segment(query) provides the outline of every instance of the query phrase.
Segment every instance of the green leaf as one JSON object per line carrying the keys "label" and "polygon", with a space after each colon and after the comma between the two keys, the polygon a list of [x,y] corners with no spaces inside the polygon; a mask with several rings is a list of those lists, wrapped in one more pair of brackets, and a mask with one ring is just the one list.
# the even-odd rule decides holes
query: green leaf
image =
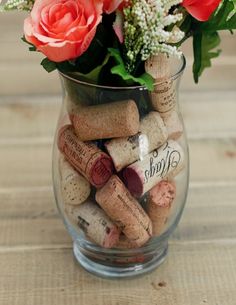
{"label": "green leaf", "polygon": [[213,51],[220,43],[220,38],[217,32],[209,33],[201,32],[203,33],[197,33],[197,34],[193,36],[194,61],[193,68],[194,79],[197,84],[199,79],[199,78],[205,68],[210,67],[211,67],[211,59],[219,56],[221,50]]}
{"label": "green leaf", "polygon": [[233,4],[234,8],[230,14],[229,15],[228,19],[230,19],[232,16],[236,14],[236,0],[231,0],[231,1]]}
{"label": "green leaf", "polygon": [[212,16],[208,21],[203,23],[199,23],[198,27],[200,31],[209,32],[214,32],[222,30],[231,30],[236,29],[236,1],[234,0],[224,0],[219,8]]}
{"label": "green leaf", "polygon": [[94,70],[98,66],[102,65],[108,54],[107,49],[112,46],[112,45],[117,38],[113,30],[112,25],[114,21],[115,15],[112,14],[108,16],[106,15],[103,16],[103,22],[98,25],[95,36],[92,41],[88,49],[82,55],[77,58],[75,62],[76,70],[81,73],[87,74]]}
{"label": "green leaf", "polygon": [[57,66],[55,62],[51,61],[47,58],[46,58],[42,60],[41,64],[45,70],[49,73],[55,70],[56,68],[57,70]]}
{"label": "green leaf", "polygon": [[36,47],[31,43],[26,40],[25,36],[23,36],[22,38],[21,36],[21,40],[29,45],[30,45],[29,50],[30,51],[37,51]]}
{"label": "green leaf", "polygon": [[98,81],[99,74],[103,66],[108,62],[109,56],[108,54],[107,56],[101,65],[98,66],[90,72],[86,74],[84,74],[75,70],[74,70],[71,68],[69,68],[69,62],[58,63],[57,66],[58,69],[63,72],[67,73],[72,76],[72,77],[82,81],[97,83]]}
{"label": "green leaf", "polygon": [[138,83],[141,85],[145,86],[148,90],[152,91],[154,88],[154,81],[152,77],[148,73],[144,73],[140,76],[139,77],[135,77],[127,72],[122,58],[120,53],[118,49],[109,48],[108,50],[110,53],[115,59],[117,63],[118,64],[111,69],[111,73],[114,74],[118,75],[124,80],[128,83],[126,84],[129,85],[132,83]]}

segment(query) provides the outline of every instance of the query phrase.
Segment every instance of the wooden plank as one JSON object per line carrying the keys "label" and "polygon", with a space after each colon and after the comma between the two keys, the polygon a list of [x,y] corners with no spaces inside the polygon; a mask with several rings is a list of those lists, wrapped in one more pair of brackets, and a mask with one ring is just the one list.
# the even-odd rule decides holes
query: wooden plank
{"label": "wooden plank", "polygon": [[182,110],[183,117],[186,127],[187,133],[189,138],[215,138],[236,137],[236,90],[230,91],[226,90],[220,91],[202,91],[196,89],[196,91],[180,91],[180,106]]}
{"label": "wooden plank", "polygon": [[[55,96],[30,96],[26,97],[22,96],[6,97],[0,97],[0,120],[1,124],[0,135],[1,141],[9,141],[14,140],[17,142],[23,138],[28,138],[36,140],[42,138],[47,138],[52,139],[56,126],[59,115],[62,99],[60,95]],[[8,126],[10,121],[10,127]]]}
{"label": "wooden plank", "polygon": [[6,64],[10,62],[15,64],[16,65],[23,61],[27,61],[39,65],[40,61],[41,59],[42,61],[42,55],[38,53],[34,52],[29,52],[28,49],[29,46],[21,40],[20,41],[21,34],[12,41],[4,43],[0,43],[1,48],[0,59],[0,64],[4,63]]}
{"label": "wooden plank", "polygon": [[192,241],[208,241],[228,239],[236,239],[236,234],[235,228],[236,224],[236,209],[235,205],[236,199],[236,192],[235,194],[236,183],[229,185],[225,183],[220,184],[216,182],[212,182],[212,184],[202,183],[200,185],[192,184],[190,185],[189,194],[182,219],[177,229],[172,237],[173,240]]}
{"label": "wooden plank", "polygon": [[[23,23],[24,19],[27,15],[28,14],[23,12],[21,13],[9,12],[7,13],[1,13],[0,23],[1,43],[1,44],[5,44],[17,41],[22,37],[23,33]],[[0,54],[4,54],[2,53],[0,53]]]}
{"label": "wooden plank", "polygon": [[236,176],[236,143],[235,139],[224,139],[220,140],[190,141],[190,179],[193,181],[199,181],[203,182],[212,181],[226,181],[235,180]]}
{"label": "wooden plank", "polygon": [[[60,109],[62,98],[60,95],[54,95],[52,96],[18,96],[0,97],[0,120],[1,124],[0,135],[0,142],[18,142],[23,139],[29,138],[35,141],[40,138],[50,138],[53,136]],[[236,109],[236,90],[230,91],[225,90],[216,92],[208,91],[188,91],[180,90],[180,102],[188,136],[190,139],[209,138],[215,138],[236,137],[236,121],[235,117]],[[10,129],[8,123],[11,122]]]}
{"label": "wooden plank", "polygon": [[[0,72],[0,95],[19,94],[54,94],[60,92],[60,87],[56,73],[48,75],[39,64],[43,57],[42,54],[31,53],[27,51],[27,46],[20,41],[22,34],[23,20],[27,14],[12,13],[14,14],[5,14],[1,15],[0,28],[1,35]],[[213,67],[205,72],[197,88],[199,91],[209,89],[235,89],[236,67],[236,60],[235,53],[236,37],[229,34],[223,34],[223,40],[222,45],[223,51],[220,58],[213,60]],[[182,82],[182,88],[192,90],[196,89],[192,75],[192,53],[191,40],[182,47],[188,59],[188,64]],[[21,72],[21,77],[16,73],[16,69]]]}
{"label": "wooden plank", "polygon": [[0,190],[0,199],[1,203],[0,208],[0,229],[2,234],[0,236],[0,247],[2,246],[7,247],[48,246],[71,244],[71,240],[67,233],[57,210],[52,189],[48,187],[44,188],[37,187],[28,191],[16,189],[12,190]]}
{"label": "wooden plank", "polygon": [[[40,65],[41,59],[38,63],[28,62],[18,62],[17,65],[13,62],[14,63],[5,63],[1,64],[0,69],[0,95],[13,95],[46,94],[57,94],[61,92],[60,82],[58,78],[58,74],[55,72],[48,74]],[[20,76],[18,75],[20,70]],[[30,56],[30,54],[27,55]]]}
{"label": "wooden plank", "polygon": [[[2,188],[11,187],[19,187],[46,186],[51,185],[51,156],[52,144],[44,143],[33,143],[23,142],[16,145],[11,144],[1,145],[0,154],[0,166],[1,170],[0,177],[0,185]],[[192,140],[189,142],[190,146],[191,166],[191,180],[204,182],[211,181],[236,181],[236,141],[233,139],[223,139],[221,140]]]}
{"label": "wooden plank", "polygon": [[[39,54],[32,52],[28,53],[28,45],[20,39],[23,35],[23,31],[22,26],[23,26],[23,22],[14,27],[12,25],[2,29],[0,24],[1,38],[0,46],[1,44],[0,62],[14,61],[16,62],[22,61],[39,62],[40,58]],[[232,64],[235,59],[236,36],[229,35],[225,35],[222,40],[220,47],[222,51],[220,57],[217,59],[213,60],[214,65],[220,64],[224,59],[231,58]],[[192,40],[188,40],[182,47],[182,51],[190,61],[193,55],[192,44]]]}
{"label": "wooden plank", "polygon": [[[4,42],[4,44],[10,43],[14,43],[18,42],[23,33],[23,23],[28,14],[24,12],[13,12],[9,13],[1,14],[0,26],[1,38],[1,42]],[[236,36],[231,35],[228,31],[222,31],[220,34],[222,41],[220,47],[224,55],[235,55],[236,40]],[[184,53],[188,55],[192,55],[192,42],[189,38],[182,47]],[[1,51],[0,57],[4,55],[8,56],[7,53]]]}
{"label": "wooden plank", "polygon": [[235,287],[236,277],[235,267],[236,261],[236,244],[213,244],[207,245],[201,244],[177,244],[171,245],[168,260],[154,272],[141,278],[130,280],[116,280],[110,281],[92,276],[80,268],[73,259],[71,249],[55,249],[28,251],[21,251],[14,253],[13,249],[7,253],[1,252],[0,257],[0,268],[1,272],[0,283],[0,299],[1,305],[15,304],[19,305],[32,304],[36,305],[47,304],[60,304],[101,305],[132,305],[136,304],[147,305],[153,304],[172,305],[179,305],[188,304],[195,305],[206,304],[235,305],[236,293]]}
{"label": "wooden plank", "polygon": [[1,170],[0,177],[0,185],[2,188],[13,187],[21,187],[28,188],[34,186],[46,186],[51,185],[51,162],[52,158],[51,155],[52,145],[50,144],[42,145],[44,144],[27,145],[27,143],[23,143],[19,145],[2,145],[0,151],[0,166]]}
{"label": "wooden plank", "polygon": [[[53,193],[51,188],[37,188],[26,190],[8,189],[6,190],[0,189],[0,233],[0,249],[4,249],[14,247],[25,249],[32,247],[59,247],[70,246],[71,240],[65,229],[61,219],[54,203]],[[229,240],[236,238],[235,228],[236,224],[236,205],[235,207],[236,196],[235,191],[236,183],[230,186],[224,185],[207,185],[202,184],[201,187],[191,186],[189,191],[189,195],[182,219],[177,229],[171,239],[173,241],[183,241],[187,242],[200,241],[217,241],[225,239]]]}
{"label": "wooden plank", "polygon": [[[61,92],[60,85],[56,71],[48,74],[39,64],[42,58],[41,56],[39,62],[22,61],[17,63],[13,62],[3,62],[0,66],[0,95],[12,95],[17,94],[21,95],[30,94],[57,94]],[[188,64],[181,83],[182,90],[196,90],[196,87],[199,91],[204,90],[235,90],[236,68],[236,64],[229,61],[220,65],[214,65],[211,69],[207,69],[200,81],[198,85],[194,84],[193,80],[191,62]],[[21,78],[19,75],[16,71],[21,71]]]}

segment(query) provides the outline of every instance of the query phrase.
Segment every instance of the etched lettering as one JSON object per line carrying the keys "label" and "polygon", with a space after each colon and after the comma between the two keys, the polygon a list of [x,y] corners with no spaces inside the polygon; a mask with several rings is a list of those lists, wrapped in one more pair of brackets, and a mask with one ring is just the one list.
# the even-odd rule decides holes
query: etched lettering
{"label": "etched lettering", "polygon": [[167,145],[162,151],[166,153],[162,158],[158,157],[158,156],[157,152],[156,152],[152,154],[156,157],[150,157],[149,163],[149,167],[144,173],[145,179],[144,183],[148,183],[149,179],[155,176],[155,177],[159,177],[162,179],[171,171],[178,167],[178,166],[181,161],[181,155],[179,151],[172,148]]}

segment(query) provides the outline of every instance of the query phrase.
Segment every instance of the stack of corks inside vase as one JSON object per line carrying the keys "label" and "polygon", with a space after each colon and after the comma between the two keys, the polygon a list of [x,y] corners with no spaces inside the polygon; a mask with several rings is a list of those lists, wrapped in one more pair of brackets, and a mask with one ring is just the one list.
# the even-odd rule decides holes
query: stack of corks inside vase
{"label": "stack of corks inside vase", "polygon": [[[78,112],[69,113],[71,123],[63,126],[58,132],[58,147],[60,151],[59,166],[61,181],[61,191],[65,212],[69,220],[83,231],[89,240],[104,248],[110,248],[129,249],[142,247],[153,237],[159,236],[165,230],[177,193],[175,179],[184,167],[184,152],[178,140],[183,132],[183,126],[178,114],[176,98],[175,86],[170,76],[169,60],[165,54],[149,58],[145,65],[146,71],[152,75],[156,82],[154,91],[149,93],[152,106],[149,113],[142,117],[134,100],[117,101],[107,104],[102,104],[78,108]],[[103,150],[96,143],[100,140],[105,141]],[[141,202],[145,196],[145,205]]]}

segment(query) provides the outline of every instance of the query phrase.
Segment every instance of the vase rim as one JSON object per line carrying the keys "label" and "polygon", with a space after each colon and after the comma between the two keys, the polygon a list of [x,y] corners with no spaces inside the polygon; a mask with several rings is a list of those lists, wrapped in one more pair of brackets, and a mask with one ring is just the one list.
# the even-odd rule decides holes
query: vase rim
{"label": "vase rim", "polygon": [[[77,79],[63,72],[58,69],[59,74],[63,77],[69,80],[79,84],[93,87],[105,89],[115,90],[119,91],[120,90],[148,90],[144,85],[124,86],[117,86],[99,85],[88,81],[82,80]],[[183,53],[180,59],[182,62],[177,72],[172,74],[169,78],[172,81],[176,79],[180,76],[181,76],[186,66],[186,59]],[[162,83],[162,82],[166,80],[160,80],[162,81],[155,82],[153,85],[155,86]]]}

